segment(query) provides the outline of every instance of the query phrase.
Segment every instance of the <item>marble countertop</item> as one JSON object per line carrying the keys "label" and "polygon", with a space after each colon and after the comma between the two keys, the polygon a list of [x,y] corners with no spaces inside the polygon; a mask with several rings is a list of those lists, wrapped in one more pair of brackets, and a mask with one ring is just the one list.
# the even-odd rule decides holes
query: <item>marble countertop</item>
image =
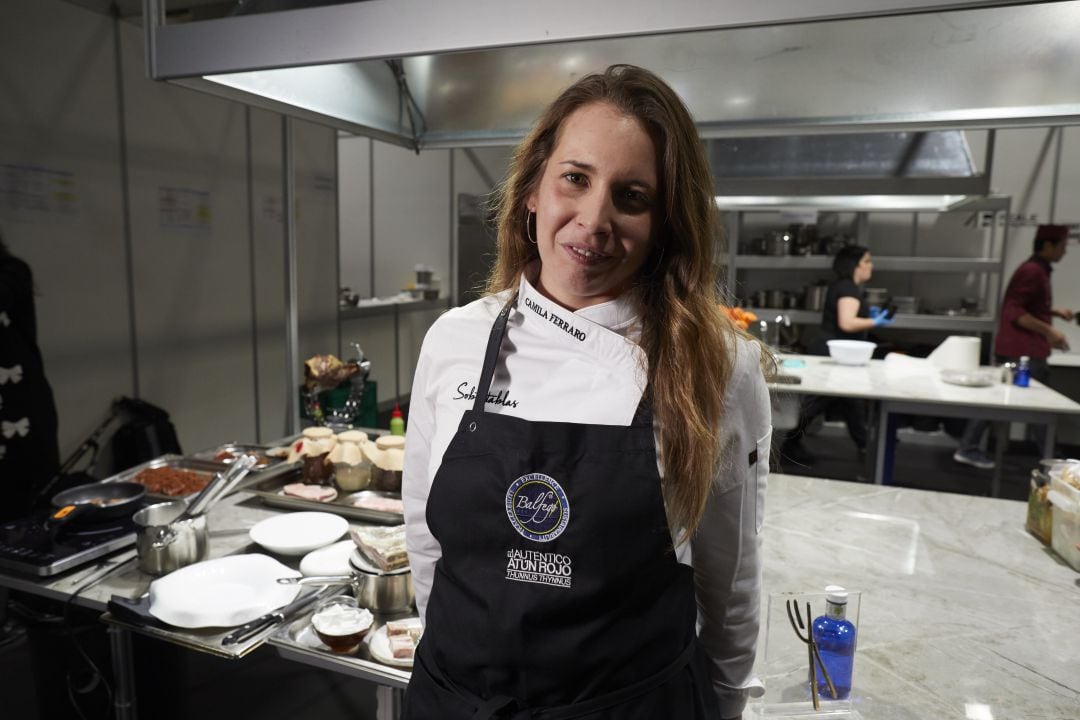
{"label": "marble countertop", "polygon": [[1034,380],[1027,389],[1001,382],[987,387],[965,387],[943,382],[938,369],[926,363],[907,358],[900,362],[873,360],[862,366],[842,365],[825,356],[781,355],[780,374],[800,377],[800,384],[773,383],[769,388],[782,393],[831,395],[883,400],[892,400],[945,405],[979,406],[1009,410],[1080,414],[1080,404]]}
{"label": "marble countertop", "polygon": [[854,673],[854,709],[867,720],[1062,718],[1080,718],[1080,575],[1025,531],[1026,504],[1022,502],[775,474],[770,476],[765,521],[765,599],[771,593],[819,591],[832,582],[862,592],[859,637]]}

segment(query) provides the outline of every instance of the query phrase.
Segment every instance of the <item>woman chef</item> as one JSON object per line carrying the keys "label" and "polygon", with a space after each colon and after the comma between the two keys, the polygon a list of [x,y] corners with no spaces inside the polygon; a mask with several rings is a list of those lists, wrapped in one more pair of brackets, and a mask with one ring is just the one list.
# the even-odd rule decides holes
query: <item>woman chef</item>
{"label": "woman chef", "polygon": [[403,487],[410,561],[425,632],[417,652],[403,716],[410,719],[505,718],[720,718],[740,716],[751,681],[759,617],[760,537],[770,441],[770,409],[758,345],[738,334],[717,308],[716,219],[711,177],[693,122],[678,96],[654,74],[623,64],[577,81],[550,106],[517,150],[499,200],[498,252],[487,297],[442,315],[425,337],[413,385]]}

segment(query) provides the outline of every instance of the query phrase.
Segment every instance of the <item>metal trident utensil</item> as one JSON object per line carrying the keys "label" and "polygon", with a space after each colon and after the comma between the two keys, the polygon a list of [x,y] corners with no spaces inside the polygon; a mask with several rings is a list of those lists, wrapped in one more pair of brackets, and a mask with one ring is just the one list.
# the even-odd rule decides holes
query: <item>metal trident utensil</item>
{"label": "metal trident utensil", "polygon": [[[819,665],[833,699],[837,699],[838,695],[824,663],[821,658],[812,630],[809,626],[812,616],[810,603],[806,602],[806,613],[807,621],[805,625],[799,611],[798,601],[789,600],[785,603],[789,621],[797,637],[808,646],[808,659],[810,671],[810,681],[813,706],[816,712],[820,710],[820,706],[817,687],[817,666]],[[804,629],[806,633],[806,637],[801,633]]]}

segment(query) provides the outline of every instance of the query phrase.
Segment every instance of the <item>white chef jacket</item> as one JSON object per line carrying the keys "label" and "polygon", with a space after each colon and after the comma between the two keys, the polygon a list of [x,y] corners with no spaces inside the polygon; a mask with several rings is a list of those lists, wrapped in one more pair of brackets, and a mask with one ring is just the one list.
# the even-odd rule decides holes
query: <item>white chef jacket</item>
{"label": "white chef jacket", "polygon": [[[712,674],[724,718],[742,712],[748,688],[756,687],[751,677],[758,633],[761,573],[761,533],[771,434],[771,411],[757,344],[739,338],[734,370],[727,388],[721,442],[726,451],[700,525],[691,542],[677,545],[678,560],[694,567],[698,609],[698,633],[712,661]],[[504,413],[527,420],[629,426],[647,384],[643,351],[636,343],[640,329],[636,304],[630,295],[572,312],[544,297],[523,276],[516,308],[511,314],[485,408],[487,412]],[[510,294],[506,291],[448,311],[433,324],[423,342],[413,383],[408,419],[403,484],[408,551],[420,617],[424,617],[441,548],[427,526],[425,514],[431,483],[464,412],[472,407],[492,324]]]}

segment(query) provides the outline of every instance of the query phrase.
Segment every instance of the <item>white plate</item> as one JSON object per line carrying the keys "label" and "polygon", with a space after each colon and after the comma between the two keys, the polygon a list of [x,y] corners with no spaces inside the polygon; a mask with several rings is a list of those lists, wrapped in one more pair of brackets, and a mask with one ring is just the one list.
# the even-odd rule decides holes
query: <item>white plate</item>
{"label": "white plate", "polygon": [[349,575],[353,573],[350,564],[350,557],[357,547],[351,539],[341,541],[309,553],[300,562],[300,572],[306,576],[318,576]]}
{"label": "white plate", "polygon": [[412,668],[414,660],[397,658],[393,657],[389,644],[386,625],[382,625],[373,633],[369,633],[368,640],[369,650],[373,659],[385,664],[400,667]]}
{"label": "white plate", "polygon": [[150,613],[165,623],[183,628],[228,627],[244,624],[294,600],[301,589],[296,585],[281,585],[276,582],[279,577],[296,577],[300,574],[267,555],[246,554],[219,558],[187,566],[154,581],[150,585]]}
{"label": "white plate", "polygon": [[942,381],[955,385],[969,387],[987,387],[1000,383],[1000,371],[994,370],[973,370],[967,371],[943,369],[941,372]]}
{"label": "white plate", "polygon": [[271,517],[256,524],[249,532],[250,539],[270,551],[282,555],[302,555],[326,546],[339,539],[348,529],[348,521],[335,514],[320,512],[296,512]]}

